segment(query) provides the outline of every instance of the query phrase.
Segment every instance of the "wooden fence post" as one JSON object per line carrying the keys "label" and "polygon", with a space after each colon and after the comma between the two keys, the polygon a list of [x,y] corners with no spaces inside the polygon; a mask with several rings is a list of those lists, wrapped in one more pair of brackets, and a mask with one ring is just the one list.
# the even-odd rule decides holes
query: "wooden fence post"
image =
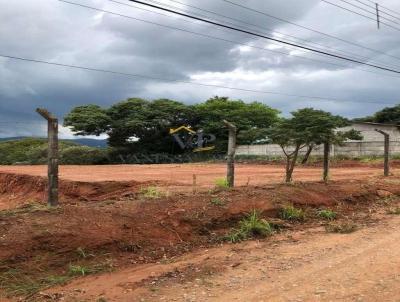
{"label": "wooden fence post", "polygon": [[389,157],[390,139],[390,135],[387,133],[381,130],[377,129],[375,129],[375,131],[381,133],[383,136],[384,134],[384,176],[389,176],[390,172],[389,167]]}
{"label": "wooden fence post", "polygon": [[48,123],[48,206],[58,206],[58,176],[59,172],[58,161],[58,119],[51,114],[45,109],[39,108],[36,110]]}
{"label": "wooden fence post", "polygon": [[229,131],[228,147],[227,156],[227,182],[229,187],[234,187],[235,171],[235,160],[236,138],[236,134],[237,130],[236,126],[229,122],[225,120],[223,120],[224,124],[228,127]]}
{"label": "wooden fence post", "polygon": [[331,146],[329,142],[325,142],[324,144],[324,148],[323,153],[324,154],[323,159],[323,181],[326,182],[329,180],[329,176],[330,160],[330,148]]}
{"label": "wooden fence post", "polygon": [[194,195],[197,191],[197,178],[196,174],[193,174],[193,180],[192,189]]}

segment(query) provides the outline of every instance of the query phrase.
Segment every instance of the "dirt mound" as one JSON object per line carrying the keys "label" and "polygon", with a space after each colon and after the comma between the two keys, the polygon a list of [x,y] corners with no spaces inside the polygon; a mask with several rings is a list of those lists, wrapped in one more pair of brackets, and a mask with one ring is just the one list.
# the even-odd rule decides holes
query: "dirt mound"
{"label": "dirt mound", "polygon": [[[141,187],[160,184],[160,182],[149,181],[145,182],[129,181],[121,181],[85,182],[65,180],[60,180],[59,189],[61,203],[68,203],[80,201],[90,201],[113,200],[119,199],[133,195],[139,191]],[[45,202],[47,199],[47,180],[45,177],[8,173],[0,173],[0,210],[14,208],[19,205],[29,202]]]}
{"label": "dirt mound", "polygon": [[[301,183],[293,185],[281,185],[266,187],[251,187],[211,193],[187,194],[178,194],[157,199],[148,199],[135,195],[130,200],[110,201],[110,189],[116,194],[127,192],[136,187],[129,183],[83,184],[81,188],[74,183],[64,182],[62,188],[63,195],[72,198],[81,194],[86,198],[94,197],[99,200],[106,196],[102,201],[91,203],[77,201],[73,204],[63,204],[62,208],[51,210],[46,209],[42,210],[22,208],[0,212],[0,225],[3,237],[0,249],[1,259],[10,259],[14,255],[30,257],[43,251],[51,251],[59,253],[75,251],[78,247],[93,249],[101,248],[116,250],[132,249],[136,251],[133,255],[137,258],[141,256],[154,259],[163,255],[169,250],[174,254],[184,247],[209,243],[218,237],[217,231],[229,227],[253,209],[257,209],[265,216],[274,217],[283,204],[290,203],[315,207],[333,205],[339,203],[369,202],[377,198],[377,190],[385,190],[395,194],[400,194],[398,179],[392,179],[393,183],[378,181],[366,184],[358,181],[348,182],[338,182],[327,185],[320,183]],[[36,186],[25,187],[24,177],[14,178],[10,175],[3,176],[11,186],[3,190],[10,194],[10,189],[22,195],[34,189],[37,196],[43,195],[44,180],[37,179]]]}
{"label": "dirt mound", "polygon": [[[49,275],[69,276],[72,265],[89,268],[95,271],[112,263],[112,268],[141,263],[151,263],[165,259],[171,259],[199,247],[206,247],[219,244],[221,239],[245,215],[256,208],[267,219],[275,217],[283,205],[290,204],[307,207],[322,207],[340,204],[343,212],[350,206],[368,206],[386,191],[390,194],[400,194],[399,178],[392,177],[384,180],[334,182],[327,185],[323,183],[298,183],[291,185],[278,185],[266,187],[245,187],[215,192],[205,192],[194,194],[183,193],[155,198],[145,198],[140,194],[133,194],[129,199],[110,201],[110,191],[116,194],[123,192],[130,192],[136,186],[128,183],[82,184],[82,188],[76,187],[77,183],[63,182],[62,187],[63,196],[76,201],[62,204],[62,207],[52,209],[36,204],[29,204],[13,209],[0,211],[0,274],[19,273],[15,280],[27,275],[31,279],[42,279]],[[35,193],[39,197],[45,187],[44,179],[31,178],[23,176],[1,175],[3,183],[7,184],[2,193],[8,196],[13,192],[21,196]],[[80,201],[74,198],[80,194],[88,198],[92,197],[97,198],[97,202]],[[349,208],[349,212],[355,208]]]}

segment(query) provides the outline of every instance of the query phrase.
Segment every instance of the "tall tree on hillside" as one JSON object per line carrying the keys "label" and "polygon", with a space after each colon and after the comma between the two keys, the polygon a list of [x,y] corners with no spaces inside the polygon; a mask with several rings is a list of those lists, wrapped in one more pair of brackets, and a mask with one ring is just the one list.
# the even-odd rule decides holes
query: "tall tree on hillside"
{"label": "tall tree on hillside", "polygon": [[341,143],[349,138],[359,138],[359,133],[354,130],[346,131],[338,131],[335,129],[342,127],[347,126],[348,122],[343,118],[321,110],[316,110],[312,108],[306,108],[292,112],[292,118],[288,119],[282,119],[268,130],[268,137],[271,143],[280,145],[286,157],[286,173],[285,182],[291,182],[294,169],[299,155],[299,151],[307,146],[313,145],[317,145],[322,143],[337,144]]}
{"label": "tall tree on hillside", "polygon": [[108,108],[102,108],[96,105],[87,105],[74,108],[64,119],[64,125],[71,127],[72,131],[79,135],[93,135],[108,134],[109,138],[109,145],[116,148],[130,152],[165,152],[169,153],[175,147],[175,143],[169,133],[169,129],[183,125],[193,125],[196,119],[192,107],[169,99],[162,99],[151,101],[138,98],[133,98],[120,102]]}
{"label": "tall tree on hillside", "polygon": [[246,103],[241,100],[232,100],[226,97],[220,97],[216,96],[203,103],[195,105],[194,109],[199,120],[198,127],[204,129],[205,132],[214,134],[217,138],[217,151],[225,151],[227,147],[228,134],[222,123],[223,119],[228,120],[237,127],[238,140],[237,144],[250,144],[258,140],[266,137],[265,129],[269,128],[273,124],[278,121],[278,117],[279,111],[259,102]]}

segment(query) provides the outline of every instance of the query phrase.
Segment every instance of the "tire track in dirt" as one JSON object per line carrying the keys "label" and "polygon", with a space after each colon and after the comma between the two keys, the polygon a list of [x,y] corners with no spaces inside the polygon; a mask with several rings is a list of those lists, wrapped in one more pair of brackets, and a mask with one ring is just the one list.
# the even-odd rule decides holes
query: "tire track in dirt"
{"label": "tire track in dirt", "polygon": [[[379,222],[351,234],[328,234],[321,228],[278,235],[268,240],[246,242],[235,245],[227,245],[186,255],[173,263],[152,265],[123,270],[115,273],[77,280],[63,288],[55,289],[51,292],[64,292],[66,297],[77,289],[82,289],[81,293],[72,293],[73,298],[63,301],[94,301],[99,297],[106,297],[107,301],[254,301],[400,301],[400,218],[379,214]],[[193,277],[184,270],[189,265],[199,271],[205,268],[211,268],[215,272],[211,274],[200,273]],[[184,279],[173,277],[166,281],[160,281],[163,275],[179,271]]]}
{"label": "tire track in dirt", "polygon": [[[400,233],[397,229],[400,225],[400,220],[398,219],[378,230],[366,230],[350,235],[332,235],[318,236],[314,239],[316,243],[301,244],[298,248],[318,250],[321,241],[336,243],[340,241],[338,245],[316,258],[310,263],[301,259],[290,264],[297,267],[284,273],[273,274],[269,277],[275,282],[255,282],[249,287],[244,288],[237,292],[227,292],[209,301],[231,301],[235,300],[246,301],[379,301],[400,301]],[[342,236],[349,236],[345,242],[340,242]]]}

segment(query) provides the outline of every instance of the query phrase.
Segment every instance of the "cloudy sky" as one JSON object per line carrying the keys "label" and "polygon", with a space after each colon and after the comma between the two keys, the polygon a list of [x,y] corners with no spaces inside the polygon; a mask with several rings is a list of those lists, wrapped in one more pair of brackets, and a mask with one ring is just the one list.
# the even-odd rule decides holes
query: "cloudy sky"
{"label": "cloudy sky", "polygon": [[[175,16],[123,0],[67,0],[72,2],[116,13],[111,14],[55,0],[0,0],[0,55],[12,56],[114,71],[158,78],[304,96],[314,96],[335,99],[331,101],[256,92],[249,92],[137,77],[132,77],[39,64],[0,57],[0,137],[19,135],[44,135],[45,126],[34,111],[38,107],[45,107],[61,118],[75,106],[91,103],[107,106],[129,97],[158,98],[169,98],[188,103],[201,102],[215,95],[226,96],[251,101],[257,100],[280,110],[285,114],[298,108],[310,106],[350,117],[366,115],[400,101],[400,75],[304,51],[245,34],[239,33]],[[360,59],[367,62],[400,70],[400,31],[384,26],[378,31],[375,22],[317,0],[264,0],[232,1],[315,30],[311,31],[233,5],[223,0],[156,0],[164,6],[177,10],[184,10],[196,15],[209,18],[286,40]],[[400,0],[380,0],[382,5],[400,13]],[[228,19],[195,9],[194,6],[235,19]],[[361,11],[338,0],[328,0],[333,3]],[[400,29],[400,16],[388,11],[398,17],[397,24],[383,20]],[[62,129],[62,137],[72,136],[67,129]],[[342,41],[320,34],[316,31],[339,37]],[[354,0],[347,1],[368,9]],[[132,18],[115,15],[121,14]]]}

